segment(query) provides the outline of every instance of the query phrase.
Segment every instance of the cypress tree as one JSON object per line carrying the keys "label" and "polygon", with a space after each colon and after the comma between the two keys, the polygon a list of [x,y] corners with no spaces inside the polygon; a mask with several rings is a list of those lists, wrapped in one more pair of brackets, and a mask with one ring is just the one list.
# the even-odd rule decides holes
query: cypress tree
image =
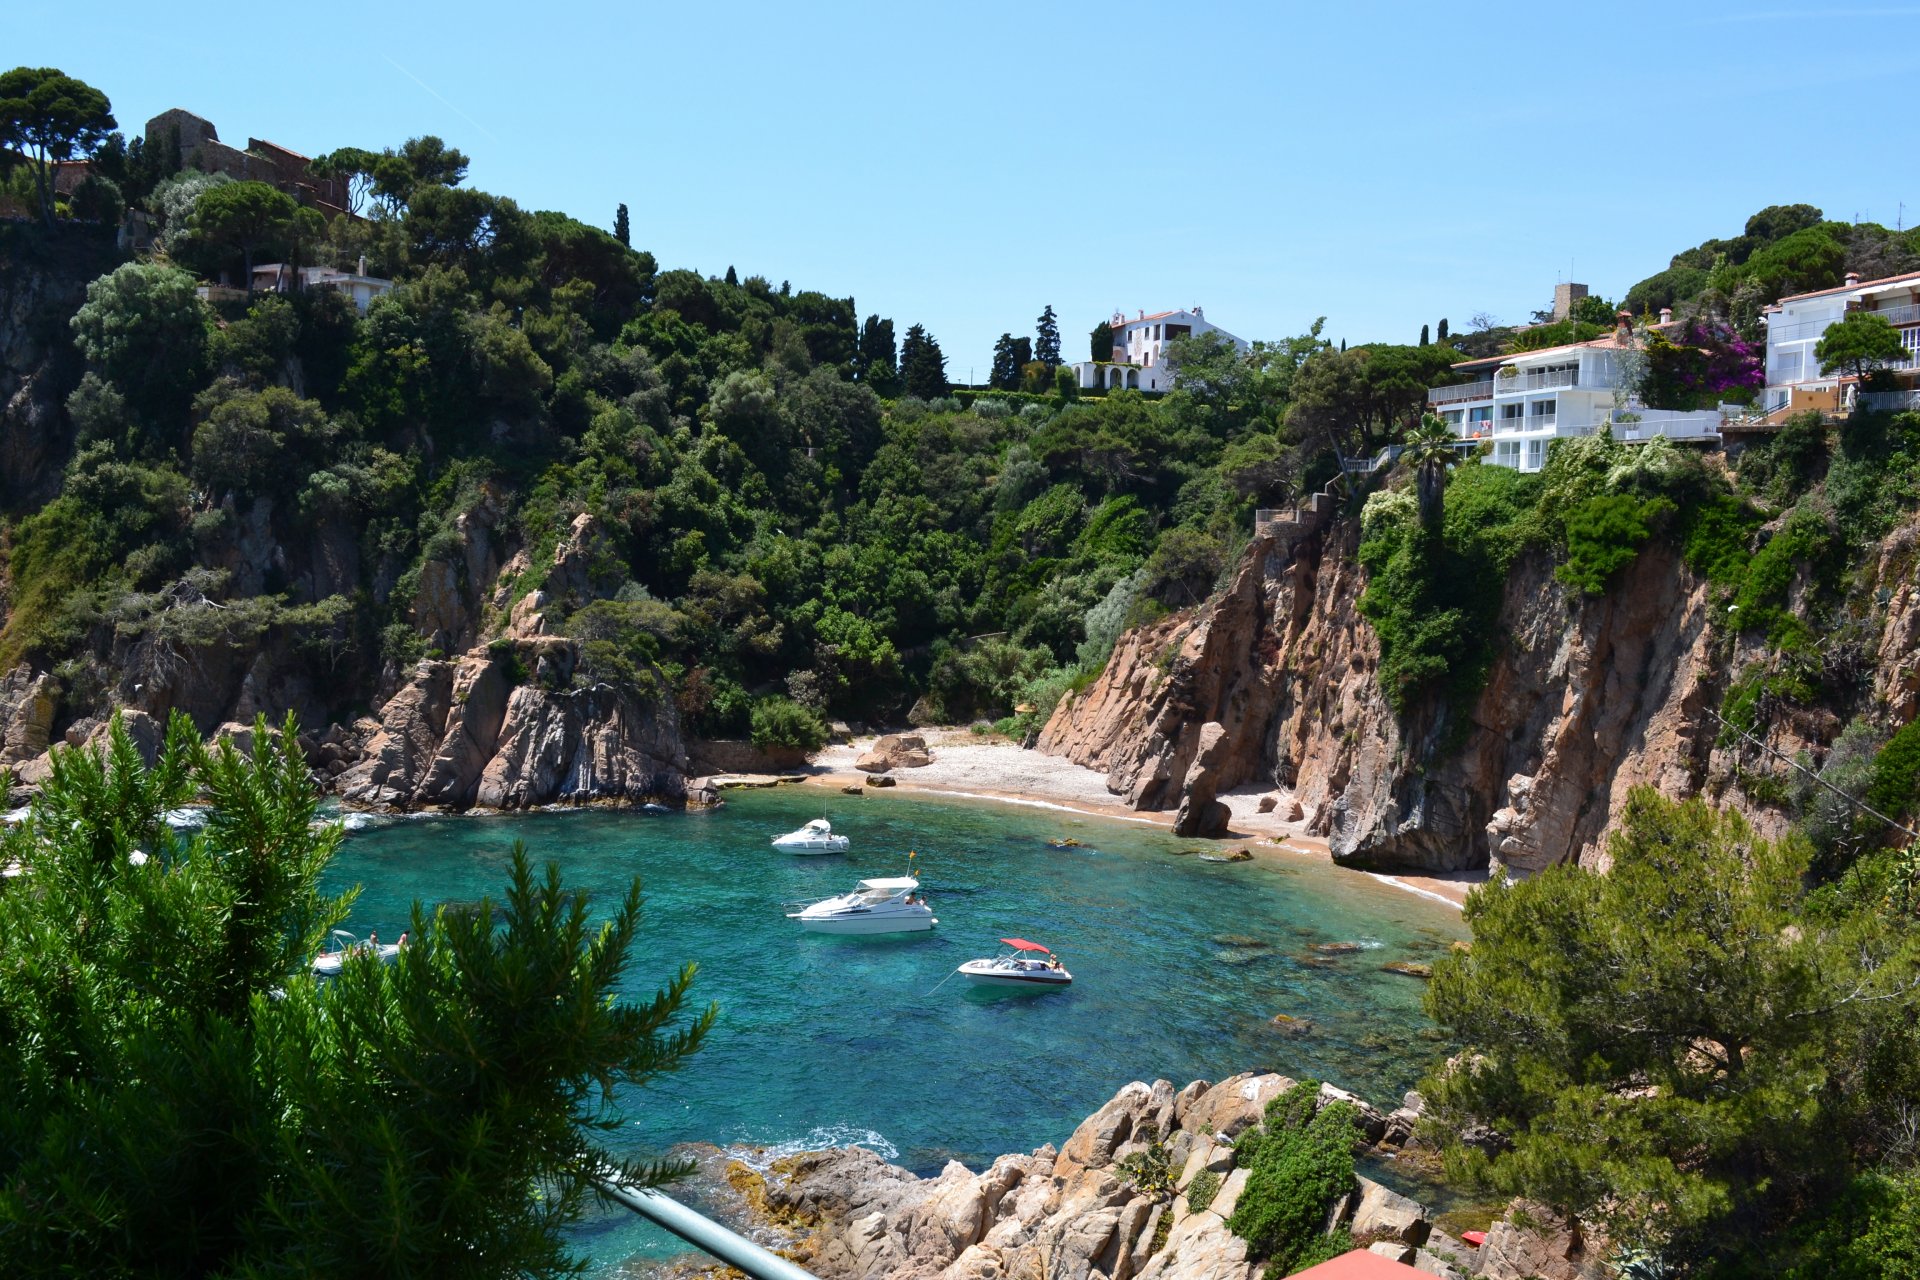
{"label": "cypress tree", "polygon": [[871,314],[865,320],[858,343],[857,378],[871,384],[877,393],[890,394],[896,381],[898,366],[893,321]]}
{"label": "cypress tree", "polygon": [[1090,336],[1091,359],[1098,362],[1108,362],[1112,361],[1114,332],[1110,322],[1103,320],[1094,327]]}
{"label": "cypress tree", "polygon": [[622,246],[630,248],[630,224],[628,206],[623,202],[618,205],[614,225],[614,236]]}
{"label": "cypress tree", "polygon": [[945,361],[937,342],[920,324],[909,327],[901,348],[900,373],[907,393],[925,400],[931,400],[946,396],[950,388],[945,373]]}
{"label": "cypress tree", "polygon": [[1018,388],[1021,363],[1016,356],[1014,339],[1010,333],[1003,333],[995,343],[989,381],[992,387],[1002,390],[1014,390]]}
{"label": "cypress tree", "polygon": [[1449,323],[1447,319],[1443,317],[1438,323],[1437,332],[1437,340],[1443,343],[1447,342],[1449,338]]}
{"label": "cypress tree", "polygon": [[1034,358],[1046,364],[1050,369],[1058,366],[1061,362],[1060,336],[1054,310],[1049,303],[1037,321],[1037,339],[1033,348]]}
{"label": "cypress tree", "polygon": [[1423,323],[1419,337],[1419,346],[1424,347],[1430,345],[1429,327]]}
{"label": "cypress tree", "polygon": [[738,280],[737,273],[734,266],[730,264],[725,275],[725,282],[731,286],[738,286]]}

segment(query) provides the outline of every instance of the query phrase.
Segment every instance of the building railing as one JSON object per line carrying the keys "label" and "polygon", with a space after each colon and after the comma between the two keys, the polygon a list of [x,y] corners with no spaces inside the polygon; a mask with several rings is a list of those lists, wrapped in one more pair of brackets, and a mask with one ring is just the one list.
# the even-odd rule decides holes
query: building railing
{"label": "building railing", "polygon": [[1920,304],[1911,304],[1867,312],[1886,320],[1889,324],[1899,327],[1920,324]]}
{"label": "building railing", "polygon": [[1920,390],[1899,390],[1884,392],[1863,392],[1858,397],[1859,408],[1877,412],[1900,412],[1920,410]]}
{"label": "building railing", "polygon": [[1578,386],[1578,371],[1571,369],[1518,372],[1510,377],[1495,376],[1495,394],[1503,395],[1513,393]]}
{"label": "building railing", "polygon": [[1435,405],[1493,398],[1495,385],[1491,378],[1479,381],[1448,386],[1430,388],[1427,396],[1429,404]]}
{"label": "building railing", "polygon": [[596,1184],[606,1197],[677,1236],[721,1262],[757,1280],[818,1280],[810,1272],[655,1190],[633,1188],[612,1179],[600,1179]]}

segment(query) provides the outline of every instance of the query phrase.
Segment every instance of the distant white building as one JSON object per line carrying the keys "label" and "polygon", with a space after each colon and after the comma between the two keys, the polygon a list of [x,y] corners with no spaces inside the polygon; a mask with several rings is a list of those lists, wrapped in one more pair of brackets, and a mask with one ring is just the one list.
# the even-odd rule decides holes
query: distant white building
{"label": "distant white building", "polygon": [[1073,364],[1079,387],[1163,391],[1171,389],[1174,379],[1164,359],[1165,346],[1178,338],[1216,332],[1245,354],[1251,344],[1206,321],[1202,308],[1196,306],[1189,310],[1166,311],[1149,315],[1140,311],[1132,321],[1117,311],[1109,321],[1113,330],[1113,351],[1110,361],[1084,361]]}
{"label": "distant white building", "polygon": [[[1767,326],[1766,385],[1763,404],[1768,413],[1810,408],[1837,412],[1850,402],[1853,380],[1837,375],[1822,375],[1815,347],[1828,328],[1853,310],[1878,314],[1899,330],[1907,356],[1890,366],[1899,372],[1920,369],[1920,272],[1916,272],[1865,282],[1850,273],[1841,287],[1785,297],[1762,312]],[[1920,398],[1909,392],[1886,393],[1893,399],[1911,401]]]}
{"label": "distant white building", "polygon": [[1597,340],[1457,363],[1453,368],[1471,380],[1428,390],[1429,408],[1447,422],[1463,448],[1477,448],[1483,441],[1493,444],[1489,461],[1528,473],[1542,469],[1551,440],[1589,435],[1608,426],[1616,439],[1640,443],[1661,435],[1673,440],[1718,442],[1723,415],[1719,410],[1679,411],[1649,409],[1619,391],[1625,370],[1623,356],[1637,345],[1630,332],[1618,332]]}
{"label": "distant white building", "polygon": [[[298,268],[298,286],[303,289],[331,289],[347,296],[362,316],[366,314],[373,300],[392,290],[393,280],[367,275],[363,255],[355,272],[344,272],[331,267],[310,266]],[[290,292],[294,284],[294,269],[286,264],[270,263],[255,266],[253,270],[253,288],[255,292]]]}

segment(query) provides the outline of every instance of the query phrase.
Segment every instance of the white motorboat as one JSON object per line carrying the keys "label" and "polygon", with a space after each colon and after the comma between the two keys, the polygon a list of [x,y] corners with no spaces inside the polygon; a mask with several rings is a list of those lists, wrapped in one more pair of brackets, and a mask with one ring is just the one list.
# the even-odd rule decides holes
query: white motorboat
{"label": "white motorboat", "polygon": [[1017,938],[1002,938],[1002,942],[1014,949],[1001,956],[971,960],[959,966],[957,971],[975,985],[1032,989],[1058,988],[1070,985],[1073,977],[1049,950],[1040,944]]}
{"label": "white motorboat", "polygon": [[851,935],[874,935],[931,930],[938,922],[929,903],[918,893],[919,881],[911,876],[862,880],[852,892],[820,901],[788,914],[789,919],[797,920],[805,931]]}
{"label": "white motorboat", "polygon": [[771,843],[775,848],[798,854],[821,854],[846,852],[850,846],[849,837],[834,834],[828,820],[823,817],[808,822],[800,829],[775,838]]}
{"label": "white motorboat", "polygon": [[374,954],[382,963],[392,963],[397,957],[400,948],[399,944],[376,944],[370,941],[361,941],[348,931],[335,929],[329,947],[314,959],[310,968],[316,977],[334,977],[340,974],[348,957],[355,954]]}

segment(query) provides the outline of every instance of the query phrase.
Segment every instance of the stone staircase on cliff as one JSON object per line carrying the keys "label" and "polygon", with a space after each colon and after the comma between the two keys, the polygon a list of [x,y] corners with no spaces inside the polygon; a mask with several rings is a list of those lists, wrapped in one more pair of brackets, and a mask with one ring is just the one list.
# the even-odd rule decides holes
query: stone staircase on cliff
{"label": "stone staircase on cliff", "polygon": [[1340,458],[1341,469],[1323,488],[1292,509],[1256,509],[1254,524],[1254,538],[1273,540],[1277,547],[1288,553],[1301,541],[1322,529],[1338,510],[1341,502],[1353,492],[1354,487],[1390,469],[1401,453],[1401,446],[1393,445],[1368,458]]}

